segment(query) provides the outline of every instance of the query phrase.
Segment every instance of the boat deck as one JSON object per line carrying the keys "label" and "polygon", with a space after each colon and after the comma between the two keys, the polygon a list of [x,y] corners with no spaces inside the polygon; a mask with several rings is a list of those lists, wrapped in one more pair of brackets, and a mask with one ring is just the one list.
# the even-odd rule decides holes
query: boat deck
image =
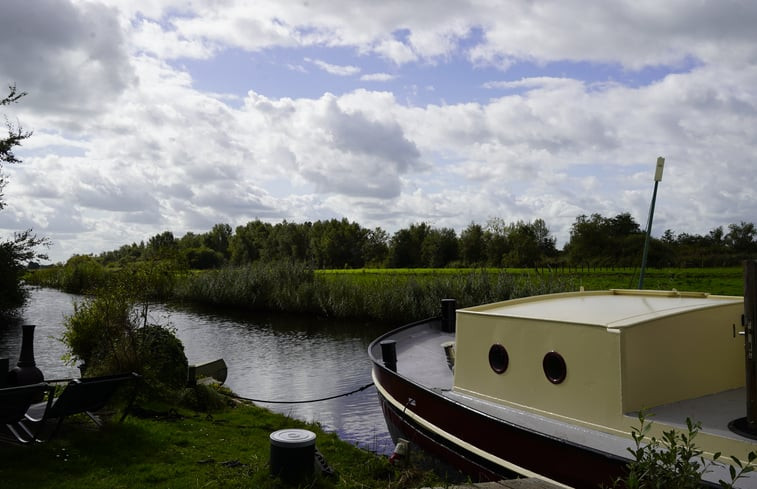
{"label": "boat deck", "polygon": [[454,333],[445,333],[432,326],[421,325],[403,330],[390,338],[396,341],[397,360],[397,372],[421,385],[437,390],[447,391],[453,388],[453,374],[448,365],[442,345],[446,342],[454,341],[455,337]]}
{"label": "boat deck", "polygon": [[[660,406],[648,410],[648,417],[651,421],[668,425],[678,428],[686,429],[686,420],[688,416],[692,421],[701,423],[701,432],[739,440],[745,438],[728,429],[729,422],[745,416],[746,408],[746,393],[744,388],[740,388]],[[628,413],[632,416],[637,416],[639,413]]]}

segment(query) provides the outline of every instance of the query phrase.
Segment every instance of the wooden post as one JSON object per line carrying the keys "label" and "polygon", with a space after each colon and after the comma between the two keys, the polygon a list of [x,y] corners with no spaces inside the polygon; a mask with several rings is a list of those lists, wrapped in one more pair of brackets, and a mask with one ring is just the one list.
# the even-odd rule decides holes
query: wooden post
{"label": "wooden post", "polygon": [[755,322],[757,318],[757,260],[749,260],[744,262],[744,315],[742,319],[745,335],[746,381],[747,413],[747,424],[749,432],[757,432],[757,335],[755,335]]}

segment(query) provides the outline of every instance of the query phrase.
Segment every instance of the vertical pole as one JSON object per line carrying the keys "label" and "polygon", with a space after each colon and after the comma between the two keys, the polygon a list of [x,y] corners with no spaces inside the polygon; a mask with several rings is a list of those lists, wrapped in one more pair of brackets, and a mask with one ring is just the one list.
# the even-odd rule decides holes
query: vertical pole
{"label": "vertical pole", "polygon": [[749,432],[757,432],[757,337],[755,333],[755,322],[757,318],[757,261],[753,260],[744,261],[744,308],[743,325],[745,329],[746,386],[747,408],[747,424]]}
{"label": "vertical pole", "polygon": [[654,189],[648,217],[646,233],[642,259],[638,289],[643,289],[649,243],[650,242],[652,225],[656,200],[656,198],[659,181],[661,182],[664,163],[664,157],[657,157],[656,168]]}
{"label": "vertical pole", "polygon": [[642,261],[638,289],[643,289],[648,251],[652,225],[652,221],[653,217],[658,185],[659,182],[655,181],[652,200],[649,213],[647,228],[643,251]]}

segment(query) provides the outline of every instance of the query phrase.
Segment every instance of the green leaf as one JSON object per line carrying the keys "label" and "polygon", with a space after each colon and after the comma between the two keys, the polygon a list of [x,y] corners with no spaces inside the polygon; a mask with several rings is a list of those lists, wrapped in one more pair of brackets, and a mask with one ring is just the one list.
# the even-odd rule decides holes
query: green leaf
{"label": "green leaf", "polygon": [[730,457],[739,468],[741,468],[743,467],[742,463],[737,457],[733,456]]}

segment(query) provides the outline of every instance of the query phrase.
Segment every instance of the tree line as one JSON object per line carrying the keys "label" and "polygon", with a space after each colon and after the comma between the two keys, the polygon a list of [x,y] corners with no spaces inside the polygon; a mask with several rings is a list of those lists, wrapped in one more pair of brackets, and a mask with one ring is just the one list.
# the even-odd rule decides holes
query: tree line
{"label": "tree line", "polygon": [[[122,246],[116,250],[105,252],[94,258],[104,265],[121,265],[145,259],[178,259],[192,269],[211,269],[228,265],[239,266],[260,261],[289,260],[306,263],[317,269],[368,268],[515,267],[638,267],[646,234],[628,212],[612,217],[597,214],[578,216],[571,227],[569,240],[560,251],[556,246],[556,240],[543,219],[507,223],[499,218],[490,219],[485,224],[471,223],[458,235],[452,228],[436,228],[426,223],[416,223],[390,234],[380,228],[369,229],[345,218],[298,223],[284,221],[274,224],[256,219],[234,229],[228,224],[216,224],[209,232],[197,234],[190,232],[178,238],[170,231],[159,233],[142,242]],[[757,253],[757,231],[753,223],[742,222],[716,228],[703,236],[666,230],[661,237],[651,238],[648,265],[654,267],[699,267],[734,266]]]}

